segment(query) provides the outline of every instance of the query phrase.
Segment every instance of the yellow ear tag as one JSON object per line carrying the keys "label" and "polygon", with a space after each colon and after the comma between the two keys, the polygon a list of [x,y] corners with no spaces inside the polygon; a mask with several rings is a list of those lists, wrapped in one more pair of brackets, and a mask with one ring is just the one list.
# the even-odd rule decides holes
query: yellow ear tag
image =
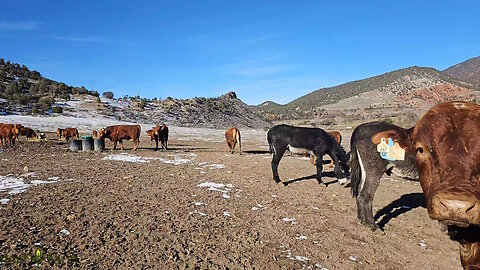
{"label": "yellow ear tag", "polygon": [[379,153],[386,152],[384,153],[388,152],[389,148],[387,143],[386,142],[385,138],[381,138],[381,142],[377,145],[377,152],[381,152]]}
{"label": "yellow ear tag", "polygon": [[398,142],[395,142],[392,148],[390,148],[389,154],[388,154],[391,159],[396,160],[404,160],[405,156],[405,150],[399,146]]}

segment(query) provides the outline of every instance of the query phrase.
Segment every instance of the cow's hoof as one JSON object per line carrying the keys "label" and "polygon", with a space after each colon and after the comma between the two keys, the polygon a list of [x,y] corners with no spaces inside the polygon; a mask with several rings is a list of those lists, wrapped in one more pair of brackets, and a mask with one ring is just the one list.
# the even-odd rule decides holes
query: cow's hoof
{"label": "cow's hoof", "polygon": [[284,182],[282,183],[285,187],[289,184],[287,182]]}
{"label": "cow's hoof", "polygon": [[317,179],[318,184],[322,187],[327,187],[326,183],[322,182],[324,181],[318,180]]}
{"label": "cow's hoof", "polygon": [[338,183],[343,186],[347,184],[348,179],[346,178],[340,178],[342,179],[338,179]]}

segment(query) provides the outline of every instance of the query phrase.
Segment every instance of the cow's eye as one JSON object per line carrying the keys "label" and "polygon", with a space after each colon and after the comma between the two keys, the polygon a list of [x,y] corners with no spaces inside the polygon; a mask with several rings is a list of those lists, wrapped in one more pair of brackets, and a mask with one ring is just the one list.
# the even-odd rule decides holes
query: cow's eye
{"label": "cow's eye", "polygon": [[422,147],[417,147],[416,150],[417,155],[418,153],[422,154],[424,151]]}

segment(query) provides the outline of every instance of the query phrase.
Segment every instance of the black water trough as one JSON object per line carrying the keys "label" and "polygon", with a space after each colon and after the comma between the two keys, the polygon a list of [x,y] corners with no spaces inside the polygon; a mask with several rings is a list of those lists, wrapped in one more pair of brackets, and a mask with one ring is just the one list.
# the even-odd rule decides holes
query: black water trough
{"label": "black water trough", "polygon": [[81,151],[82,149],[82,140],[78,139],[72,139],[70,143],[70,150],[75,151]]}

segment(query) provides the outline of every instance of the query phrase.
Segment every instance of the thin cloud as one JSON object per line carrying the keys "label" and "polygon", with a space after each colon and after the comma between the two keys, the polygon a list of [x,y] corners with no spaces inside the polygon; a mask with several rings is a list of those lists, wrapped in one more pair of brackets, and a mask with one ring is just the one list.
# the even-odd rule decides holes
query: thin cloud
{"label": "thin cloud", "polygon": [[92,36],[90,37],[70,36],[48,36],[43,38],[54,40],[69,42],[88,43],[105,43],[126,44],[135,44],[134,42],[122,41],[118,40],[114,40],[101,37],[96,37]]}
{"label": "thin cloud", "polygon": [[13,31],[28,31],[38,29],[41,23],[37,21],[17,21],[13,22],[5,21],[0,21],[0,30]]}

